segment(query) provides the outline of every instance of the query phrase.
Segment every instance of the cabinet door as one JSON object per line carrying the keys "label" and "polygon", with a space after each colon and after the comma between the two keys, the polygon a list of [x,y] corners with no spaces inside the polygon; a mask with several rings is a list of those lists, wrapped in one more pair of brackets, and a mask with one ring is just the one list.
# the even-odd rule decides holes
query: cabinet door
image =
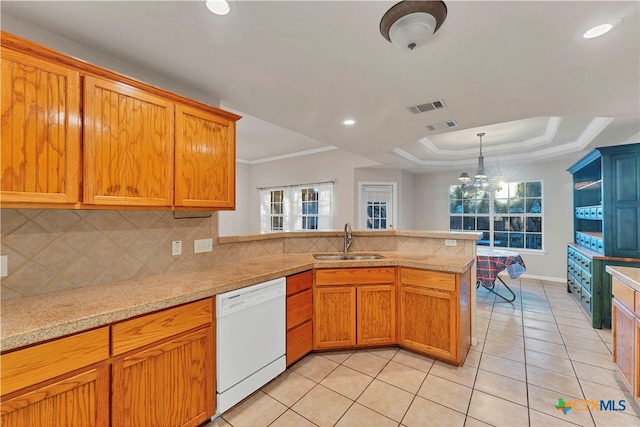
{"label": "cabinet door", "polygon": [[1,69],[1,97],[0,106],[2,125],[0,163],[2,203],[51,203],[60,204],[79,203],[80,140],[81,127],[80,118],[80,82],[78,72],[59,65],[2,48]]}
{"label": "cabinet door", "polygon": [[391,344],[396,343],[396,309],[395,286],[392,284],[388,285],[357,286],[357,345],[370,345]]}
{"label": "cabinet door", "polygon": [[75,426],[79,427],[100,426],[109,426],[109,366],[104,366],[90,370],[45,386],[39,387],[28,392],[14,397],[3,398],[0,408],[0,424],[7,426],[41,427],[46,425],[53,426]]}
{"label": "cabinet door", "polygon": [[356,346],[356,290],[354,286],[341,286],[339,287],[316,287],[314,293],[314,305],[315,309],[314,318],[314,348],[319,349],[338,348]]}
{"label": "cabinet door", "polygon": [[145,206],[172,206],[173,200],[174,105],[168,101],[122,83],[86,76],[84,90],[84,204],[100,205]]}
{"label": "cabinet door", "polygon": [[452,293],[436,291],[425,288],[406,286],[400,286],[400,332],[399,343],[404,346],[429,355],[458,363],[457,350],[459,345],[456,334],[459,328],[457,317],[457,303]]}
{"label": "cabinet door", "polygon": [[213,328],[212,326],[178,337],[149,349],[127,356],[115,362],[112,367],[112,422],[114,426],[197,426],[213,415],[215,411],[215,382]]}
{"label": "cabinet door", "polygon": [[235,209],[235,122],[231,121],[208,112],[185,106],[178,105],[176,112],[176,123],[175,206],[180,207],[197,207],[227,209]]}
{"label": "cabinet door", "polygon": [[613,360],[630,390],[634,390],[635,362],[635,324],[636,320],[634,315],[625,306],[620,303],[617,298],[613,298],[612,303],[613,339]]}

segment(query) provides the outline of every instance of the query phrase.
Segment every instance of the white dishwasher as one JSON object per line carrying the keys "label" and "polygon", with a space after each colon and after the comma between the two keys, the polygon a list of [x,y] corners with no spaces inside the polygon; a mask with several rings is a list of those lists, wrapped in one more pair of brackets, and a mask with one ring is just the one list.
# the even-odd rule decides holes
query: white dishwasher
{"label": "white dishwasher", "polygon": [[214,418],[220,415],[284,371],[286,367],[286,278],[279,278],[245,288],[216,295],[216,375],[217,409]]}

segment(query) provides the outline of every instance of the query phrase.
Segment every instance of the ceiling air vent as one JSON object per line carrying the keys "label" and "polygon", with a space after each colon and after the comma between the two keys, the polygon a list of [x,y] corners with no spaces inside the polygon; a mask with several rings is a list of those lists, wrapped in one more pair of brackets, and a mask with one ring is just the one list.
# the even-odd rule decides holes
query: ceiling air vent
{"label": "ceiling air vent", "polygon": [[445,102],[441,99],[434,101],[425,103],[417,105],[406,107],[408,111],[414,114],[417,114],[429,111],[442,109],[446,107]]}
{"label": "ceiling air vent", "polygon": [[459,126],[456,120],[449,120],[447,121],[441,122],[430,125],[427,125],[426,128],[430,131],[445,129],[456,128]]}

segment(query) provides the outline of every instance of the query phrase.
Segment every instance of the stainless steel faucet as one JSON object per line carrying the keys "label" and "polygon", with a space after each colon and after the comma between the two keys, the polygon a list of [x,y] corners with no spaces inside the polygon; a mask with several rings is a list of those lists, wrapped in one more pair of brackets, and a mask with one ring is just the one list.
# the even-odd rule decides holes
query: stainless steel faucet
{"label": "stainless steel faucet", "polygon": [[353,242],[354,238],[352,234],[352,229],[350,223],[346,222],[344,229],[344,251],[345,255],[347,253],[349,248]]}

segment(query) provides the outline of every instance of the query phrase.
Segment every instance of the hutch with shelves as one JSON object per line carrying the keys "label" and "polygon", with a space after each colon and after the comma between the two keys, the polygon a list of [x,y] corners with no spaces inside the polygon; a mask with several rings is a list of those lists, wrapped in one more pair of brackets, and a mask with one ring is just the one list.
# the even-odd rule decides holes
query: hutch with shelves
{"label": "hutch with shelves", "polygon": [[605,271],[606,265],[640,267],[640,143],[596,148],[568,169],[573,178],[574,241],[567,246],[567,289],[591,317],[593,328],[611,327],[611,278]]}

